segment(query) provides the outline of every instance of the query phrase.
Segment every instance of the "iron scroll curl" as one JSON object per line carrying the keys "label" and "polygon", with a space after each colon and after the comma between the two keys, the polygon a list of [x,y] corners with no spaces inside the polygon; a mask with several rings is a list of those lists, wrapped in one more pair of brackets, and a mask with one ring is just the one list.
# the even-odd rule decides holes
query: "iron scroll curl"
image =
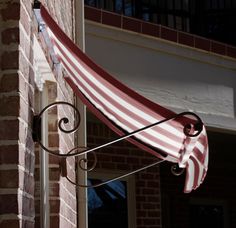
{"label": "iron scroll curl", "polygon": [[[41,120],[44,114],[50,109],[56,106],[61,105],[66,105],[73,109],[76,117],[76,120],[73,127],[70,129],[65,128],[65,125],[70,124],[71,120],[67,117],[63,117],[58,120],[58,129],[62,132],[66,134],[70,134],[75,132],[78,130],[80,123],[80,114],[78,109],[73,105],[67,102],[62,101],[58,101],[48,105],[36,116],[34,124],[34,139],[39,145],[42,149],[52,155],[60,157],[65,159],[72,156],[77,157],[87,154],[93,154],[93,162],[91,166],[87,168],[84,168],[83,163],[88,164],[88,158],[82,158],[84,157],[78,159],[78,164],[82,171],[90,172],[90,171],[94,170],[98,161],[95,151],[113,144],[128,138],[146,130],[168,121],[175,119],[181,119],[183,123],[183,131],[186,137],[197,137],[201,132],[203,128],[203,123],[198,115],[192,112],[184,112],[177,114],[165,119],[161,120],[149,125],[124,135],[111,141],[95,147],[93,148],[84,148],[77,146],[67,151],[62,152],[60,149],[53,150],[48,148],[42,143],[40,138]],[[152,164],[146,166],[142,168],[135,170],[131,172],[117,177],[99,184],[89,186],[81,185],[71,180],[67,175],[65,176],[69,182],[79,187],[97,187],[119,179],[143,170],[161,163],[165,161],[164,159],[162,160],[158,159],[157,161]],[[177,176],[182,174],[185,169],[180,169],[177,164],[173,164],[171,168],[171,173]]]}

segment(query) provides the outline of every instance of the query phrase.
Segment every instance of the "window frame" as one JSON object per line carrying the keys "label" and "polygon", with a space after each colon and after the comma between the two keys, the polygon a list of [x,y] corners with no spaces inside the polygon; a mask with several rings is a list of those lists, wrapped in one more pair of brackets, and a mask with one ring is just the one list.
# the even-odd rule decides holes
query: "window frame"
{"label": "window frame", "polygon": [[[128,228],[136,228],[136,194],[133,193],[137,192],[135,190],[135,176],[133,175],[122,178],[118,180],[123,181],[127,182],[126,183],[127,189],[127,198],[128,224]],[[98,171],[90,173],[88,173],[88,179],[99,179],[106,180],[116,178],[116,177],[124,174],[124,172],[122,172],[114,170],[101,170],[103,171]]]}

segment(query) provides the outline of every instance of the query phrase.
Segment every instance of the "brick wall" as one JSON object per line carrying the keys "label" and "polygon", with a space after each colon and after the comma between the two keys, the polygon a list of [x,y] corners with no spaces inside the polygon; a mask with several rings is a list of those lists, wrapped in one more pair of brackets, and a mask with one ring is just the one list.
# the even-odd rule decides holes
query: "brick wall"
{"label": "brick wall", "polygon": [[[76,189],[66,179],[61,176],[60,169],[60,158],[50,155],[49,158],[49,191],[50,213],[50,227],[77,227],[77,214]],[[66,106],[59,106],[48,112],[49,124],[48,122],[49,138],[49,149],[59,149],[66,152],[70,149],[74,147],[74,135],[68,135],[61,132],[57,127],[58,121],[63,117],[67,117],[70,119],[70,123],[74,123],[73,115],[73,111]],[[72,15],[72,5],[73,1],[57,1],[56,3],[53,1],[43,1],[43,4],[47,7],[51,14],[64,31],[71,37],[73,36],[72,23],[73,18]],[[48,95],[48,102],[49,104],[56,101],[66,101],[73,104],[73,94],[71,90],[64,80],[62,72],[56,72],[55,76],[56,80],[56,83],[47,83]],[[67,167],[68,175],[71,179],[75,179],[76,174],[75,171],[75,159],[70,157],[67,161]],[[40,213],[39,209],[40,201],[40,192],[36,190],[35,193],[37,197],[36,203],[38,211],[36,211],[36,227],[40,227]],[[39,175],[36,178],[36,183],[39,183]],[[37,169],[35,173],[39,173]],[[47,56],[49,60],[49,56]]]}
{"label": "brick wall", "polygon": [[[39,227],[39,200],[40,198],[38,190],[39,182],[39,159],[38,150],[36,147],[36,157],[34,153],[34,143],[32,139],[32,122],[35,105],[35,94],[33,55],[33,35],[38,31],[33,22],[32,0],[1,0],[0,5],[0,116],[0,227]],[[65,179],[61,177],[59,170],[59,160],[50,156],[50,187],[49,191],[50,195],[51,221],[52,227],[76,227],[76,209],[75,190]],[[72,11],[72,7],[73,1],[62,1],[44,1],[44,3],[50,10],[54,17],[69,36],[73,36],[72,26],[73,22]],[[73,136],[68,137],[61,134],[55,130],[55,117],[51,113],[52,119],[49,126],[50,140],[50,146],[63,148],[73,143]],[[48,86],[53,91],[50,95],[51,100],[55,99],[55,90],[57,99],[73,101],[73,94],[67,87],[64,82],[60,73],[57,77],[58,83]],[[69,174],[75,178],[74,164],[74,160],[68,160]],[[58,108],[57,112],[59,116],[66,111],[62,108]],[[36,191],[34,192],[35,181],[36,179]],[[36,161],[36,169],[34,170],[35,159]],[[36,201],[34,201],[34,194],[36,195]],[[35,210],[37,216],[35,221]]]}
{"label": "brick wall", "polygon": [[[60,168],[60,163],[61,161],[59,157],[51,155],[49,155],[49,162],[48,166],[49,172],[49,199],[50,227],[76,227],[77,220],[76,203],[76,194],[75,187],[70,184],[65,178],[61,177]],[[59,119],[66,116],[70,118],[73,124],[73,115],[72,111],[63,106],[59,106],[53,108],[49,110],[48,115],[48,139],[49,149],[53,150],[57,150],[59,148],[63,151],[67,151],[73,147],[73,143],[74,139],[73,135],[68,136],[60,132],[57,127]],[[37,187],[35,191],[36,217],[36,227],[40,227],[40,174],[40,161],[39,146],[36,150],[36,155],[35,178]],[[47,89],[48,97],[48,103],[50,104],[58,100],[66,100],[62,92],[58,92],[61,90],[59,84],[54,82],[47,82],[44,89]],[[74,158],[67,159],[67,164],[68,176],[73,179],[75,179],[75,162]],[[67,98],[74,96],[67,94]],[[70,99],[69,103],[73,103],[72,99]]]}
{"label": "brick wall", "polygon": [[[136,222],[137,228],[146,228],[151,227],[156,228],[161,227],[160,195],[159,170],[159,165],[154,167],[150,168],[136,174],[135,175],[135,190],[134,194],[136,194]],[[147,153],[140,150],[128,142],[122,141],[106,148],[100,150],[96,152],[98,160],[97,166],[93,172],[116,172],[122,172],[126,173],[157,161],[157,159]],[[104,125],[97,121],[92,120],[88,120],[88,146],[93,147],[109,141],[117,136]]]}
{"label": "brick wall", "polygon": [[[163,228],[168,228],[177,227],[186,228],[191,227],[191,219],[192,217],[190,208],[193,202],[204,205],[223,205],[225,210],[223,213],[225,225],[223,226],[219,222],[219,227],[231,227],[236,227],[236,200],[235,195],[236,187],[235,148],[236,144],[235,135],[224,133],[208,132],[210,153],[209,169],[203,184],[196,190],[188,194],[184,194],[183,190],[185,178],[185,173],[178,177],[173,176],[170,171],[170,165],[166,164],[162,166],[160,171],[161,177],[162,210],[163,214]],[[209,222],[207,227],[214,227]]]}
{"label": "brick wall", "polygon": [[32,55],[31,44],[32,42],[30,21],[31,13],[26,9],[30,5],[30,1],[16,1],[2,0],[0,3],[0,92],[0,184],[0,227],[34,227],[34,196],[33,198],[34,186],[33,176],[34,170],[34,156],[33,143],[31,135],[31,129],[34,103],[33,99],[34,93],[34,85],[32,63]]}

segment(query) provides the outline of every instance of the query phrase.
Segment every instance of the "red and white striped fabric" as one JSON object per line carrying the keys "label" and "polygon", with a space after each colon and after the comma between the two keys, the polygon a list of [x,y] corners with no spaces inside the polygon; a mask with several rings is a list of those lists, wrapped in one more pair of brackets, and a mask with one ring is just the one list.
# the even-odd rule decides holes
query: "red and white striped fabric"
{"label": "red and white striped fabric", "polygon": [[[97,65],[82,52],[59,27],[51,17],[45,8],[41,5],[41,15],[46,24],[47,30],[51,40],[53,47],[58,59],[66,70],[68,74],[65,79],[75,92],[82,100],[89,109],[100,119],[119,135],[123,135],[164,119],[172,117],[175,113],[149,100],[137,93],[118,81]],[[184,191],[189,193],[192,189],[196,189],[203,181],[207,171],[208,163],[208,145],[206,131],[204,125],[201,134],[196,137],[186,137],[183,131],[183,119],[179,118],[161,124],[145,131],[141,132],[129,139],[131,142],[150,153],[160,158],[171,162],[178,163],[180,167],[186,167],[186,178]]]}

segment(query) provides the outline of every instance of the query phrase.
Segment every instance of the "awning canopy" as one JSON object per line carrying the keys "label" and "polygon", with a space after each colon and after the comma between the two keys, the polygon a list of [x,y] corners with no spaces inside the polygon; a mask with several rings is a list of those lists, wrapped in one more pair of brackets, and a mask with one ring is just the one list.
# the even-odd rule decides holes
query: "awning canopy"
{"label": "awning canopy", "polygon": [[[74,91],[84,103],[95,115],[120,136],[134,131],[167,118],[175,117],[175,113],[151,101],[132,90],[113,77],[84,54],[60,28],[47,11],[42,4],[40,11],[50,38],[52,46],[57,58],[67,72],[65,79]],[[186,178],[184,191],[189,193],[192,189],[196,189],[203,181],[206,175],[208,164],[208,144],[206,130],[204,126],[200,134],[195,137],[189,137],[184,131],[186,123],[194,124],[197,121],[187,117],[180,116],[141,132],[130,138],[128,140],[149,153],[157,157],[174,163],[178,163],[180,167],[186,167]]]}

